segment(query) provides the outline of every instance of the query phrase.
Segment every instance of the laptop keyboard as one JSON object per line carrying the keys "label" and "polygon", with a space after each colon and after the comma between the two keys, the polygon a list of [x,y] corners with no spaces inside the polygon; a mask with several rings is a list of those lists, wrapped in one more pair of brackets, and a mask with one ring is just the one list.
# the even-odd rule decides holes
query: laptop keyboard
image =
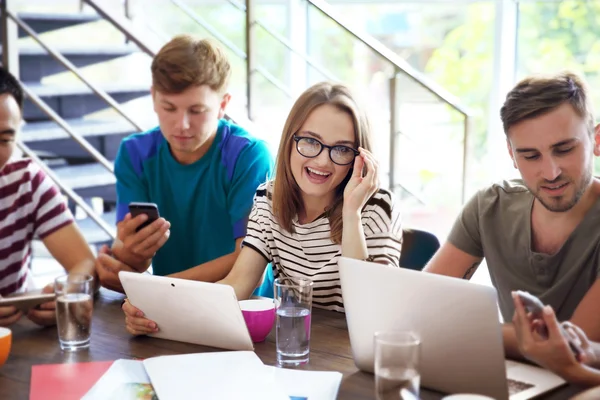
{"label": "laptop keyboard", "polygon": [[509,396],[513,395],[533,387],[535,385],[524,382],[508,378],[507,378],[509,394]]}

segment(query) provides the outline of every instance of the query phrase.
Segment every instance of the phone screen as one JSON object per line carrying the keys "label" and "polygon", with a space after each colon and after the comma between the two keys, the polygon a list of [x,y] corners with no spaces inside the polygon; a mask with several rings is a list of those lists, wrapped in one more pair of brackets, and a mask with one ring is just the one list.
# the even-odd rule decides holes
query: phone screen
{"label": "phone screen", "polygon": [[136,233],[137,232],[150,224],[159,218],[159,214],[157,205],[153,203],[130,203],[129,208],[132,218],[134,218],[142,214],[146,214],[148,217],[148,219],[136,228]]}

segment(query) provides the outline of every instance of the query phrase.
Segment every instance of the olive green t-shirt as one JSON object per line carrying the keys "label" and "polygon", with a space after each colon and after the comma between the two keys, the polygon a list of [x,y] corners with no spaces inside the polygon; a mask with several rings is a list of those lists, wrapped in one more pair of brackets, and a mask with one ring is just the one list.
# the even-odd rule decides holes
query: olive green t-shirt
{"label": "olive green t-shirt", "polygon": [[531,213],[534,197],[519,178],[497,184],[480,191],[466,204],[451,230],[448,241],[458,248],[473,256],[485,258],[493,285],[497,289],[501,313],[505,321],[511,321],[514,311],[511,290],[525,290],[539,297],[542,303],[552,305],[560,321],[570,319],[574,311],[590,287],[600,275],[600,200],[597,200],[560,249],[553,255],[534,252],[531,248]]}

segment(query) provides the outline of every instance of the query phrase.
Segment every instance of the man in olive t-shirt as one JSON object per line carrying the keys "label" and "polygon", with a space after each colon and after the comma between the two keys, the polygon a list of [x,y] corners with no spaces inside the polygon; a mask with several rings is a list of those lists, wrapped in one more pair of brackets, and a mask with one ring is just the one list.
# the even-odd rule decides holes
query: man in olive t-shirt
{"label": "man in olive t-shirt", "polygon": [[[560,320],[569,320],[582,328],[591,340],[600,340],[600,284],[598,280],[600,269],[600,181],[593,178],[594,156],[600,155],[600,127],[595,126],[592,107],[585,84],[575,74],[564,73],[547,77],[533,77],[524,79],[508,94],[501,113],[509,153],[522,178],[493,185],[478,192],[465,206],[454,225],[447,241],[426,267],[424,271],[470,279],[484,257],[493,283],[498,292],[500,308],[505,321],[510,321],[514,310],[511,294],[512,290],[525,290],[539,297],[541,301],[552,306]],[[512,323],[503,325],[505,351],[510,358],[520,356]]]}

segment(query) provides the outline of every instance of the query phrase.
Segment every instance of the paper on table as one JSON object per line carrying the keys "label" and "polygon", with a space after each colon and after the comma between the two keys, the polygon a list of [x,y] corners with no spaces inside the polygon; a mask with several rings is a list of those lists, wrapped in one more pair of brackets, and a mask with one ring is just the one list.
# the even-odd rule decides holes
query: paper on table
{"label": "paper on table", "polygon": [[108,370],[81,400],[157,400],[156,396],[145,369],[142,361],[120,359],[115,361]]}
{"label": "paper on table", "polygon": [[112,365],[114,361],[103,361],[99,362],[91,362],[60,364],[55,364],[33,365],[31,371],[30,400],[80,400],[82,395],[84,395]]}
{"label": "paper on table", "polygon": [[273,381],[274,375],[265,369],[264,365],[255,353],[250,351],[231,351],[225,352],[204,353],[157,357],[146,359],[143,363],[157,396],[161,400],[178,400],[184,398],[229,399],[260,400],[290,400],[282,388]]}
{"label": "paper on table", "polygon": [[284,390],[291,400],[336,400],[338,391],[342,378],[342,374],[338,372],[324,371],[315,371],[297,370],[273,367],[269,366],[264,366],[264,368],[272,377],[276,384]]}

